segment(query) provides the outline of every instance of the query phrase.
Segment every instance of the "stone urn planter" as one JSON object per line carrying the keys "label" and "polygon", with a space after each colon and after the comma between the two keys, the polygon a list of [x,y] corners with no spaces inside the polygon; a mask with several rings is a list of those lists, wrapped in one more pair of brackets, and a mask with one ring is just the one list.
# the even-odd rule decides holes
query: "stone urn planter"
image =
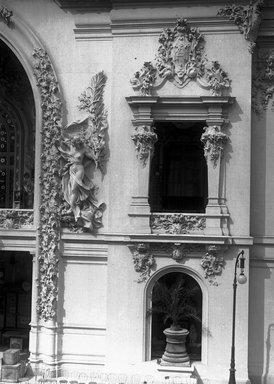
{"label": "stone urn planter", "polygon": [[190,366],[190,359],[186,347],[186,341],[189,331],[182,326],[190,319],[194,319],[200,322],[201,320],[198,315],[193,299],[197,292],[198,288],[197,286],[190,286],[185,284],[185,279],[180,276],[172,285],[168,286],[162,281],[156,282],[153,293],[152,300],[152,312],[160,313],[164,315],[163,320],[165,322],[169,321],[170,327],[163,331],[166,337],[166,347],[161,359],[160,360],[160,365],[167,366]]}

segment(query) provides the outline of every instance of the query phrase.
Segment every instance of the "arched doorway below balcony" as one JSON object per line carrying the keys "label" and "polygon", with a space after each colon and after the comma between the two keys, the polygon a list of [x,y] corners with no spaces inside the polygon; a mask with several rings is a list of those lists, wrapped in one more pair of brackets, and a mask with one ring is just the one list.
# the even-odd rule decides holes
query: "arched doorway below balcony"
{"label": "arched doorway below balcony", "polygon": [[[170,272],[161,276],[157,281],[157,283],[164,284],[168,287],[171,287],[179,279],[183,279],[185,287],[195,287],[195,293],[191,299],[199,317],[201,320],[200,322],[193,319],[184,320],[181,325],[183,328],[187,328],[190,332],[186,344],[188,353],[190,357],[191,361],[201,361],[202,345],[202,291],[199,284],[197,282],[193,277],[186,273],[180,272]],[[158,359],[163,355],[166,344],[165,336],[163,333],[164,329],[169,327],[171,323],[170,319],[165,322],[164,319],[165,315],[154,311],[153,304],[153,295],[155,294],[155,290],[157,286],[155,281],[152,291],[151,300],[152,298],[151,309],[152,307],[151,316],[151,344],[150,348],[151,352],[151,360]]]}

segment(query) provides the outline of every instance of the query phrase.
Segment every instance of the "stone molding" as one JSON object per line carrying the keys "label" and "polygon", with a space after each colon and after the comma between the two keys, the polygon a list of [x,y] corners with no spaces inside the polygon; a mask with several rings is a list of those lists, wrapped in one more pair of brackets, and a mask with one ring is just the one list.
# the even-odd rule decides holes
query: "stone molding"
{"label": "stone molding", "polygon": [[264,0],[251,0],[248,5],[240,5],[234,4],[225,6],[224,8],[220,9],[217,15],[220,16],[226,16],[235,23],[238,27],[240,31],[244,36],[248,43],[248,49],[251,54],[253,53],[256,45],[257,36],[261,21],[261,12],[264,4]]}
{"label": "stone molding", "polygon": [[149,156],[153,155],[154,144],[156,143],[158,139],[157,135],[154,131],[154,127],[146,126],[147,125],[143,125],[135,127],[135,131],[133,135],[131,136],[135,146],[137,157],[140,161],[144,168],[146,166]]}
{"label": "stone molding", "polygon": [[[103,94],[106,83],[106,76],[102,70],[92,77],[90,86],[79,96],[80,103],[79,109],[84,111],[88,114],[84,119],[72,123],[63,128],[61,142],[59,149],[61,157],[62,190],[64,198],[64,203],[62,206],[62,225],[69,228],[73,231],[84,230],[95,232],[102,226],[102,218],[105,207],[105,203],[98,203],[96,197],[97,189],[91,179],[94,171],[99,170],[104,174],[107,160],[108,159],[107,138],[108,123],[107,120],[107,112],[104,105]],[[85,173],[81,177],[77,176],[79,169]],[[71,188],[71,179],[76,188]]]}
{"label": "stone molding", "polygon": [[201,262],[201,266],[204,270],[204,276],[208,281],[210,285],[218,286],[218,283],[216,280],[216,276],[221,274],[224,267],[225,262],[223,257],[218,256],[219,251],[220,253],[221,248],[220,246],[212,245],[211,245],[207,247],[207,251],[206,253],[203,257]]}
{"label": "stone molding", "polygon": [[204,155],[207,161],[211,161],[212,162],[214,167],[216,167],[219,160],[221,158],[224,147],[228,140],[228,136],[225,133],[221,132],[221,128],[219,126],[213,125],[215,126],[204,127],[204,132],[201,137],[201,140],[204,145]]}
{"label": "stone molding", "polygon": [[169,81],[179,88],[183,88],[191,81],[196,81],[202,88],[210,89],[213,95],[222,95],[224,91],[229,89],[231,82],[226,73],[221,67],[218,61],[209,62],[204,52],[205,41],[203,36],[196,27],[190,27],[186,19],[179,19],[173,28],[166,28],[161,34],[159,38],[159,46],[154,62],[145,62],[140,70],[135,73],[130,82],[135,91],[140,91],[141,95],[148,96],[157,88],[163,85],[164,81]]}
{"label": "stone molding", "polygon": [[37,311],[39,316],[46,321],[56,319],[57,313],[58,281],[58,265],[59,249],[60,227],[60,210],[61,204],[60,197],[60,181],[58,175],[60,154],[57,148],[61,133],[61,116],[62,106],[59,93],[59,86],[52,65],[51,61],[46,51],[41,48],[36,48],[33,52],[33,56],[35,60],[34,67],[34,73],[41,97],[42,122],[41,133],[41,165],[40,184],[41,188],[40,205],[40,223],[38,231],[39,243],[39,253],[38,257],[39,263],[38,296],[37,303]]}
{"label": "stone molding", "polygon": [[270,49],[264,50],[258,60],[254,69],[254,73],[252,81],[252,108],[255,113],[259,116],[267,109],[269,105],[274,106],[274,101],[272,100],[274,95],[274,48]]}
{"label": "stone molding", "polygon": [[3,6],[0,5],[0,20],[2,19],[5,24],[9,26],[11,22],[11,18],[13,14],[13,12],[7,8]]}

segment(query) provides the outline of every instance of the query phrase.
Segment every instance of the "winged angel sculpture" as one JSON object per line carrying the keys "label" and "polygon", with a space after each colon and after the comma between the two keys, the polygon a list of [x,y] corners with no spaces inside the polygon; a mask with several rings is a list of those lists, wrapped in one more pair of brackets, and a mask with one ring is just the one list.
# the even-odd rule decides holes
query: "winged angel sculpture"
{"label": "winged angel sculpture", "polygon": [[92,180],[94,172],[99,168],[103,172],[104,163],[106,158],[106,148],[107,116],[102,99],[103,91],[106,81],[106,75],[102,72],[100,72],[92,78],[91,85],[80,97],[80,104],[79,109],[88,112],[88,115],[80,121],[73,122],[64,128],[61,143],[59,149],[61,156],[61,166],[62,188],[65,201],[69,204],[69,208],[65,214],[66,216],[73,213],[75,221],[80,227],[93,231],[102,226],[102,217],[105,204],[97,202],[96,195],[97,189]]}

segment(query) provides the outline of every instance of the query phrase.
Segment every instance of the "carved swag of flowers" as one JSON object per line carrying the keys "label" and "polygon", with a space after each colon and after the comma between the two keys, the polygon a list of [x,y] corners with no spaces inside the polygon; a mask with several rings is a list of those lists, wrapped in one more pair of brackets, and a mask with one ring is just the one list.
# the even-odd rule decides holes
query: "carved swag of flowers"
{"label": "carved swag of flowers", "polygon": [[152,231],[159,231],[164,230],[165,233],[174,234],[187,234],[192,232],[201,231],[205,230],[205,218],[200,216],[194,216],[178,214],[162,215],[153,214],[151,217],[151,225]]}
{"label": "carved swag of flowers", "polygon": [[253,53],[256,45],[256,41],[261,20],[261,11],[264,4],[264,0],[251,0],[249,4],[245,6],[236,4],[228,5],[221,9],[217,14],[219,16],[226,16],[235,23],[238,27],[240,31],[248,42],[248,48],[250,53]]}
{"label": "carved swag of flowers", "polygon": [[207,160],[212,162],[214,167],[216,167],[219,159],[220,158],[223,151],[224,147],[228,140],[228,136],[224,133],[220,131],[220,127],[216,126],[211,126],[209,127],[204,127],[204,132],[201,137],[201,140],[204,145],[204,155]]}
{"label": "carved swag of flowers", "polygon": [[137,247],[133,252],[133,259],[134,267],[136,272],[140,273],[140,275],[137,281],[138,283],[145,282],[149,277],[151,273],[151,270],[156,264],[155,260],[149,249],[149,245],[143,244],[145,243],[141,243],[137,245]]}
{"label": "carved swag of flowers", "polygon": [[159,37],[159,46],[154,63],[150,62],[145,62],[140,70],[136,72],[130,81],[134,90],[139,90],[142,95],[146,96],[151,94],[153,88],[160,86],[164,81],[168,80],[174,83],[177,87],[181,88],[187,85],[191,80],[195,80],[202,86],[211,89],[213,95],[220,95],[223,90],[230,87],[230,81],[225,71],[223,71],[219,63],[216,61],[209,62],[204,52],[204,38],[200,33],[198,29],[188,25],[186,19],[178,19],[174,29],[166,28]]}
{"label": "carved swag of flowers", "polygon": [[[252,90],[252,107],[255,112],[259,115],[265,110],[266,110],[274,94],[274,49],[270,49],[265,52],[261,60],[258,61],[257,67],[254,77],[253,75]],[[274,101],[272,101],[272,108],[274,105]]]}
{"label": "carved swag of flowers", "polygon": [[60,215],[61,199],[60,180],[58,176],[59,162],[60,155],[57,147],[60,139],[61,129],[61,113],[62,107],[59,95],[59,89],[57,80],[49,57],[45,51],[40,48],[36,48],[32,54],[35,60],[34,67],[34,73],[41,96],[42,122],[41,135],[41,165],[40,186],[41,190],[40,205],[40,225],[38,230],[39,240],[39,253],[38,257],[39,265],[39,283],[38,288],[37,311],[41,318],[45,321],[56,318],[57,301],[58,293],[58,259],[60,232]]}
{"label": "carved swag of flowers", "polygon": [[[104,107],[103,96],[104,89],[106,82],[106,76],[102,70],[92,77],[90,86],[79,97],[80,102],[79,109],[88,113],[88,116],[81,121],[74,122],[64,128],[60,147],[59,148],[62,158],[61,166],[62,180],[62,188],[65,200],[62,205],[62,225],[67,227],[74,231],[78,231],[84,229],[94,232],[102,226],[102,219],[105,203],[98,204],[96,197],[97,188],[90,179],[90,172],[93,164],[95,170],[99,169],[103,174],[105,171],[105,166],[107,158],[107,144],[106,146],[108,124],[107,121],[107,112]],[[83,169],[85,174],[82,179],[78,178],[75,170],[77,167]],[[71,186],[71,182],[75,183],[77,180],[76,191]],[[73,194],[77,195],[77,198],[73,204]],[[73,134],[69,133],[71,129]]]}
{"label": "carved swag of flowers", "polygon": [[144,125],[140,126],[135,127],[135,132],[132,136],[132,139],[134,143],[137,154],[137,158],[138,158],[144,167],[145,167],[150,154],[152,155],[153,153],[154,145],[157,141],[158,139],[157,135],[154,131],[154,127],[151,127]]}
{"label": "carved swag of flowers", "polygon": [[206,279],[208,279],[209,283],[216,286],[219,284],[216,281],[216,275],[220,275],[221,274],[224,267],[225,262],[223,257],[218,257],[217,253],[220,249],[216,246],[209,246],[206,253],[202,259],[201,264],[201,265],[204,270],[204,275]]}

